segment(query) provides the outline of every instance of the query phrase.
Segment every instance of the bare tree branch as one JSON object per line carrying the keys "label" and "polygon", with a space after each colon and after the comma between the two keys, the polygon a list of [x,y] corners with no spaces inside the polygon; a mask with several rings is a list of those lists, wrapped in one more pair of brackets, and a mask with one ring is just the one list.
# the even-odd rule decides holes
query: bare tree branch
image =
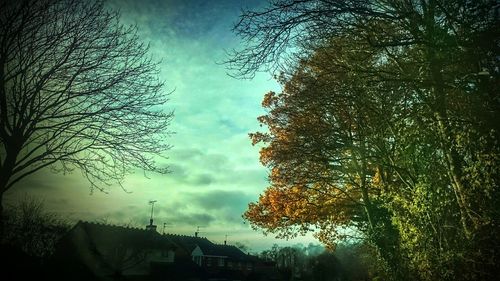
{"label": "bare tree branch", "polygon": [[157,161],[170,146],[164,141],[171,133],[168,129],[174,113],[163,111],[169,95],[163,91],[163,82],[158,79],[158,64],[148,54],[149,46],[139,41],[136,26],[123,26],[119,20],[119,15],[104,8],[103,1],[51,0],[26,0],[22,1],[2,1],[0,16],[0,139],[0,193],[4,192],[25,177],[49,166],[60,172],[68,172],[79,168],[94,188],[105,191],[102,184],[121,183],[125,175],[137,169],[162,173],[168,173],[167,168],[158,165]]}

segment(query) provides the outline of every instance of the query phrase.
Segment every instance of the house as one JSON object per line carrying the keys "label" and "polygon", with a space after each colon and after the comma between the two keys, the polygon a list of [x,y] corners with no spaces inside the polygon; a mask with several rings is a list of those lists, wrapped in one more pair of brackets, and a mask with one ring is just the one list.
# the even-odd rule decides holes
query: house
{"label": "house", "polygon": [[172,234],[159,234],[152,222],[144,229],[85,222],[79,221],[58,243],[52,264],[51,280],[118,280],[207,281],[237,281],[260,280],[276,280],[263,278],[255,279],[256,276],[267,276],[259,272],[263,267],[260,259],[243,252],[235,246],[216,244],[203,237]]}
{"label": "house", "polygon": [[195,232],[195,236],[191,236],[172,234],[164,234],[164,236],[182,249],[183,253],[178,250],[179,256],[189,256],[195,264],[204,269],[207,280],[245,280],[247,275],[253,270],[253,260],[250,259],[249,256],[236,247],[231,245],[222,245],[213,243],[204,237],[198,237]]}
{"label": "house", "polygon": [[[72,275],[76,272],[84,277],[80,280],[105,280],[132,279],[143,280],[145,276],[150,276],[153,266],[173,264],[177,247],[174,243],[164,238],[155,231],[150,231],[142,229],[85,222],[80,221],[65,235],[57,245],[53,264],[63,264],[64,268],[56,270],[63,275],[68,274]],[[72,277],[67,279],[76,280],[77,276]]]}

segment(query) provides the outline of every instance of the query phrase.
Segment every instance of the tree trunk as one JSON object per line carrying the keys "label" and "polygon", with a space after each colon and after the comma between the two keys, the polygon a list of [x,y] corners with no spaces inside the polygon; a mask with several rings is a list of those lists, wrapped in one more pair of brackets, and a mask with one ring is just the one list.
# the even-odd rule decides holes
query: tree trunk
{"label": "tree trunk", "polygon": [[469,240],[472,236],[471,223],[473,228],[477,227],[475,223],[476,221],[468,206],[467,197],[465,193],[465,185],[462,179],[462,171],[459,159],[459,155],[448,141],[452,136],[443,118],[441,114],[436,113],[437,123],[441,145],[445,158],[447,169],[447,173],[450,180],[450,185],[452,186],[456,200],[460,210],[461,222],[465,235]]}
{"label": "tree trunk", "polygon": [[433,101],[431,105],[436,121],[438,136],[444,156],[447,169],[447,173],[456,198],[457,203],[459,207],[462,227],[467,238],[471,238],[471,231],[470,224],[475,222],[468,206],[467,198],[465,194],[465,189],[462,177],[462,166],[460,163],[460,157],[458,153],[453,147],[452,140],[454,137],[451,132],[448,124],[447,103],[446,94],[444,90],[444,84],[442,74],[442,63],[436,57],[435,51],[430,47],[428,51],[430,66],[430,78],[433,83],[432,89],[433,97]]}
{"label": "tree trunk", "polygon": [[430,78],[433,83],[432,89],[433,97],[433,101],[431,105],[436,121],[438,136],[444,156],[447,169],[447,173],[456,198],[457,203],[459,207],[462,226],[465,234],[467,238],[471,238],[471,232],[470,223],[474,224],[474,219],[470,211],[465,193],[465,185],[462,178],[462,166],[460,163],[460,157],[458,153],[453,147],[452,141],[453,137],[448,124],[447,103],[446,94],[444,90],[444,84],[442,74],[442,63],[436,59],[435,51],[429,48],[430,74]]}
{"label": "tree trunk", "polygon": [[462,167],[459,154],[454,148],[452,142],[453,136],[448,123],[447,102],[446,93],[444,87],[444,80],[443,76],[444,64],[440,55],[439,42],[436,35],[439,29],[436,25],[435,18],[435,11],[436,1],[429,1],[428,5],[423,5],[424,9],[424,18],[426,33],[427,44],[426,49],[429,66],[429,76],[428,78],[431,83],[431,90],[432,96],[430,102],[430,106],[436,120],[439,141],[444,155],[448,176],[450,180],[450,184],[454,191],[456,200],[460,213],[460,219],[465,236],[469,239],[473,236],[470,224],[474,225],[475,221],[468,206],[467,197],[465,193],[465,185],[462,178]]}
{"label": "tree trunk", "polygon": [[3,196],[6,191],[10,188],[10,183],[19,153],[22,146],[21,142],[12,141],[13,137],[6,140],[4,138],[4,143],[3,143],[6,154],[3,162],[0,167],[0,237],[3,237],[4,231],[4,219]]}

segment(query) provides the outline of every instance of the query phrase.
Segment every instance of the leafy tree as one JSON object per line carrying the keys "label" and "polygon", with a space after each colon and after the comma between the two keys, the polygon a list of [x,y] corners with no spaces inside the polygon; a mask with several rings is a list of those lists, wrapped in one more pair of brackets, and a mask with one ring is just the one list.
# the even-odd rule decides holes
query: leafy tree
{"label": "leafy tree", "polygon": [[310,243],[308,246],[304,247],[300,244],[289,247],[279,247],[276,243],[271,249],[261,252],[260,256],[265,259],[274,261],[286,280],[309,280],[313,281],[322,280],[369,280],[368,269],[374,263],[366,249],[362,244],[341,244],[334,252],[326,250],[324,247]]}
{"label": "leafy tree", "polygon": [[400,270],[395,278],[435,280],[491,278],[498,250],[498,222],[499,136],[498,119],[500,111],[498,93],[498,8],[494,2],[484,1],[323,1],[319,0],[299,1],[276,0],[265,10],[245,12],[234,29],[248,44],[228,61],[239,76],[251,76],[263,66],[266,70],[282,70],[283,93],[266,95],[263,105],[270,112],[259,119],[270,131],[250,134],[254,143],[263,143],[261,162],[270,168],[270,186],[256,203],[251,203],[246,215],[256,226],[283,236],[295,235],[310,229],[321,229],[323,242],[339,240],[338,229],[352,227],[361,231],[362,237],[391,268]]}
{"label": "leafy tree", "polygon": [[[388,101],[382,100],[369,88],[366,80],[337,67],[339,62],[349,59],[354,63],[359,56],[340,44],[325,46],[308,60],[302,62],[300,67],[292,77],[283,80],[284,90],[281,94],[268,93],[262,103],[270,112],[258,119],[269,128],[269,132],[250,134],[254,143],[262,142],[269,145],[261,149],[261,162],[271,168],[270,179],[272,185],[260,198],[258,203],[251,203],[245,216],[257,226],[284,237],[288,237],[314,229],[318,229],[316,236],[332,248],[337,241],[351,237],[353,232],[360,231],[379,247],[386,247],[387,239],[392,239],[394,230],[391,226],[387,212],[377,201],[382,193],[380,186],[372,183],[377,169],[383,164],[375,162],[383,157],[378,149],[386,131],[380,129],[380,117],[391,118],[391,113],[399,100]],[[366,54],[358,59],[365,65],[371,62],[374,54]],[[401,266],[392,260],[394,269]],[[385,249],[386,256],[392,254]]]}
{"label": "leafy tree", "polygon": [[329,252],[325,252],[309,260],[310,265],[310,269],[312,277],[310,280],[321,281],[333,281],[340,280],[340,266],[339,261],[335,255]]}
{"label": "leafy tree", "polygon": [[125,27],[119,23],[119,13],[108,12],[102,1],[47,0],[38,1],[25,0],[21,1],[2,1],[0,6],[0,198],[10,188],[27,176],[50,166],[57,172],[68,173],[78,168],[89,181],[92,189],[105,190],[102,184],[121,183],[125,175],[136,168],[163,173],[167,172],[166,168],[157,165],[154,158],[170,147],[164,141],[172,114],[161,109],[168,97],[162,90],[163,83],[158,80],[158,64],[147,56],[148,46],[139,41],[136,26]]}

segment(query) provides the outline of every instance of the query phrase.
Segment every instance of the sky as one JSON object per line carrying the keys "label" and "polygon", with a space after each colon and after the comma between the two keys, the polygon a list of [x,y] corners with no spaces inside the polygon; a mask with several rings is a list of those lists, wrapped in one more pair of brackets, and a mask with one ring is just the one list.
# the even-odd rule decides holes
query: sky
{"label": "sky", "polygon": [[193,235],[199,226],[201,235],[217,243],[223,243],[227,234],[228,244],[243,243],[255,252],[270,248],[275,243],[283,245],[318,243],[310,236],[287,240],[277,240],[272,235],[264,236],[261,232],[252,230],[248,223],[241,217],[249,202],[255,201],[268,185],[266,168],[259,163],[258,148],[251,145],[248,133],[261,130],[256,118],[265,113],[260,105],[264,94],[269,91],[280,91],[280,85],[267,73],[258,73],[253,80],[241,80],[230,77],[225,65],[220,63],[227,59],[226,52],[242,44],[231,29],[243,9],[257,9],[266,4],[264,0],[214,0],[210,1],[192,0],[111,0],[106,3],[112,9],[119,9],[123,24],[136,24],[142,40],[150,44],[150,55],[161,62],[161,79],[165,81],[165,93],[171,92],[169,101],[165,106],[165,111],[174,111],[175,115],[170,129],[176,133],[165,140],[174,147],[166,153],[171,173],[166,175],[148,174],[139,173],[127,176],[122,188],[118,186],[108,187],[108,193],[90,192],[88,183],[78,171],[68,175],[54,174],[47,169],[26,179],[5,194],[5,202],[12,203],[25,196],[35,197],[43,200],[46,209],[72,221],[79,220],[98,221],[116,224],[128,224],[141,227],[148,223],[151,210],[150,200],[156,200],[154,207],[154,220],[159,232],[164,232]]}

